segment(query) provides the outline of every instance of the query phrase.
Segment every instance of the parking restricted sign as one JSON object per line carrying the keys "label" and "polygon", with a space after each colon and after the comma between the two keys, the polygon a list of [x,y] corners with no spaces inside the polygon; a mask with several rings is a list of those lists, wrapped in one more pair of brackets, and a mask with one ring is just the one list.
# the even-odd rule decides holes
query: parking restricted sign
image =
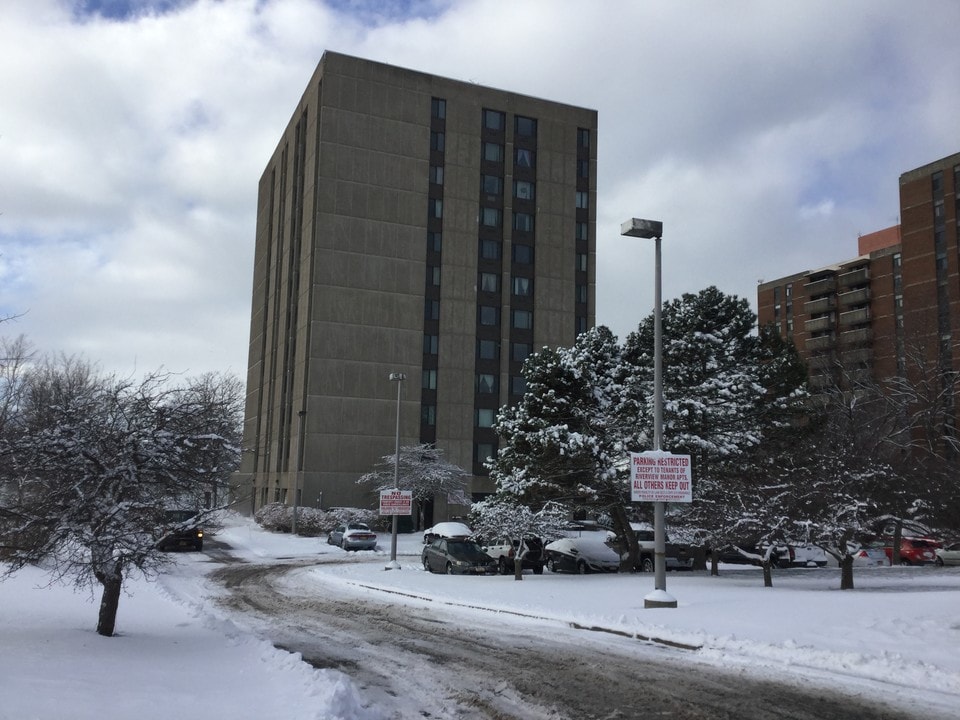
{"label": "parking restricted sign", "polygon": [[655,502],[688,503],[692,502],[692,469],[689,455],[676,455],[662,451],[648,451],[641,453],[630,453],[631,500],[638,502]]}

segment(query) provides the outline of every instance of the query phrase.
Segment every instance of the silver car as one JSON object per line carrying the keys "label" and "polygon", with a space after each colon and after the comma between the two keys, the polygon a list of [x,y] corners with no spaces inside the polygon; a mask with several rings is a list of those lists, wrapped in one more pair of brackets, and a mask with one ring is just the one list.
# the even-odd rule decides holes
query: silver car
{"label": "silver car", "polygon": [[327,543],[331,545],[336,545],[345,550],[372,550],[377,548],[378,537],[366,524],[357,522],[340,525],[328,534]]}

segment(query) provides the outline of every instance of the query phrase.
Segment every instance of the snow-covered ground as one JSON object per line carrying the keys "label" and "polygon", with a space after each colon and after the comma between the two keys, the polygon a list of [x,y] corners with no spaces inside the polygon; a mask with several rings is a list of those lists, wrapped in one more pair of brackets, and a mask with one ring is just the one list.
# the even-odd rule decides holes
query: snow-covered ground
{"label": "snow-covered ground", "polygon": [[[856,570],[857,590],[840,592],[837,569],[777,571],[773,588],[763,588],[758,570],[727,566],[718,578],[699,573],[668,574],[668,590],[678,601],[677,609],[644,609],[643,597],[653,590],[653,575],[526,575],[521,583],[510,577],[452,577],[425,573],[419,564],[420,537],[401,536],[397,552],[402,569],[385,571],[391,539],[383,534],[380,551],[348,554],[353,562],[294,569],[288,581],[323,590],[416,605],[427,598],[477,614],[508,611],[512,620],[546,626],[575,623],[696,647],[697,660],[749,672],[754,677],[803,676],[899,704],[916,712],[948,717],[960,704],[960,568],[884,568]],[[204,578],[217,565],[201,554],[183,553],[175,569],[157,583],[131,582],[121,600],[116,638],[103,638],[94,633],[98,599],[59,584],[47,588],[44,574],[31,568],[0,584],[0,720],[65,718],[111,720],[193,717],[261,720],[265,718],[366,720],[385,717],[384,709],[370,706],[347,677],[335,670],[317,670],[240,629],[210,598],[221,593]],[[343,553],[322,540],[265,533],[249,520],[233,517],[216,537],[232,546],[234,554],[251,563]]]}

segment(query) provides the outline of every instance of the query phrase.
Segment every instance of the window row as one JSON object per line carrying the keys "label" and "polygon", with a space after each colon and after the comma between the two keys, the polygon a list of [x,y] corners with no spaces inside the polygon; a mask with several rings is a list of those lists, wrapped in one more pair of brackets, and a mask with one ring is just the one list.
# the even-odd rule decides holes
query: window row
{"label": "window row", "polygon": [[[481,372],[476,374],[475,385],[475,393],[481,395],[495,395],[499,393],[498,374]],[[423,369],[422,374],[422,388],[426,390],[437,390],[437,369]],[[510,375],[510,395],[522,395],[526,390],[526,381],[521,375]]]}
{"label": "window row", "polygon": [[[482,174],[481,181],[482,192],[487,195],[501,195],[503,192],[503,181],[501,177],[496,175]],[[523,200],[535,201],[535,183],[531,181],[515,180],[513,183],[513,197]]]}
{"label": "window row", "polygon": [[[482,339],[477,340],[477,355],[478,359],[487,360],[499,360],[500,350],[500,342],[496,340]],[[511,354],[510,358],[512,362],[522,363],[533,351],[532,343],[510,342]]]}
{"label": "window row", "polygon": [[[484,141],[482,144],[482,157],[484,161],[495,163],[503,163],[505,155],[504,146],[499,143]],[[526,148],[514,147],[514,163],[516,167],[520,167],[531,168],[535,167],[536,154],[534,150]],[[441,136],[436,143],[431,138],[431,149],[443,151],[443,140],[442,133],[432,133],[432,135],[439,135]],[[434,145],[439,144],[439,147]]]}
{"label": "window row", "polygon": [[[497,208],[487,207],[480,208],[479,218],[480,224],[485,227],[498,228],[502,226],[503,211]],[[517,212],[512,213],[512,225],[513,229],[519,232],[534,232],[535,226],[535,217],[532,213]],[[432,200],[431,211],[433,217],[442,217],[442,201],[438,200]]]}
{"label": "window row", "polygon": [[[499,293],[500,279],[499,273],[484,271],[480,271],[478,285],[480,291],[486,293]],[[533,279],[526,277],[513,277],[511,280],[511,291],[513,295],[523,297],[532,297],[533,293]]]}
{"label": "window row", "polygon": [[[497,240],[487,239],[481,239],[479,245],[479,251],[481,259],[490,260],[499,260],[501,257],[501,242]],[[520,244],[515,243],[511,246],[512,250],[512,258],[514,263],[526,265],[534,263],[534,247],[530,245]]]}
{"label": "window row", "polygon": [[[499,325],[500,315],[500,308],[496,306],[484,305],[478,305],[478,322],[481,326],[490,327],[494,327]],[[511,327],[515,329],[533,329],[533,311],[517,309],[511,309]]]}
{"label": "window row", "polygon": [[[504,112],[488,109],[483,109],[482,116],[483,127],[488,130],[496,132],[503,132],[506,128],[506,117]],[[536,137],[537,131],[537,120],[533,118],[517,115],[514,119],[514,127],[516,135],[524,137]]]}

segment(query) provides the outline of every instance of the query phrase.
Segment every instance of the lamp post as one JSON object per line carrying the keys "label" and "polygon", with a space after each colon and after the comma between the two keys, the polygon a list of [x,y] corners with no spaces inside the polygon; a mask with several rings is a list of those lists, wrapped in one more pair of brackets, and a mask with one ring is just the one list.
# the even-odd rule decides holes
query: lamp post
{"label": "lamp post", "polygon": [[[663,225],[661,221],[657,221],[634,218],[621,224],[621,235],[655,240],[654,354],[654,451],[662,451],[663,405],[662,348],[662,330],[661,317],[662,295],[661,270],[661,244]],[[645,607],[677,607],[677,602],[666,590],[665,539],[665,502],[654,502],[654,533],[655,591],[645,598]]]}
{"label": "lamp post", "polygon": [[[397,383],[396,427],[395,442],[395,451],[394,488],[399,490],[400,428],[400,416],[402,383],[406,378],[405,374],[396,372],[389,375],[389,380]],[[395,513],[392,518],[391,557],[386,569],[399,568],[396,558],[397,551],[398,529],[398,517]]]}

